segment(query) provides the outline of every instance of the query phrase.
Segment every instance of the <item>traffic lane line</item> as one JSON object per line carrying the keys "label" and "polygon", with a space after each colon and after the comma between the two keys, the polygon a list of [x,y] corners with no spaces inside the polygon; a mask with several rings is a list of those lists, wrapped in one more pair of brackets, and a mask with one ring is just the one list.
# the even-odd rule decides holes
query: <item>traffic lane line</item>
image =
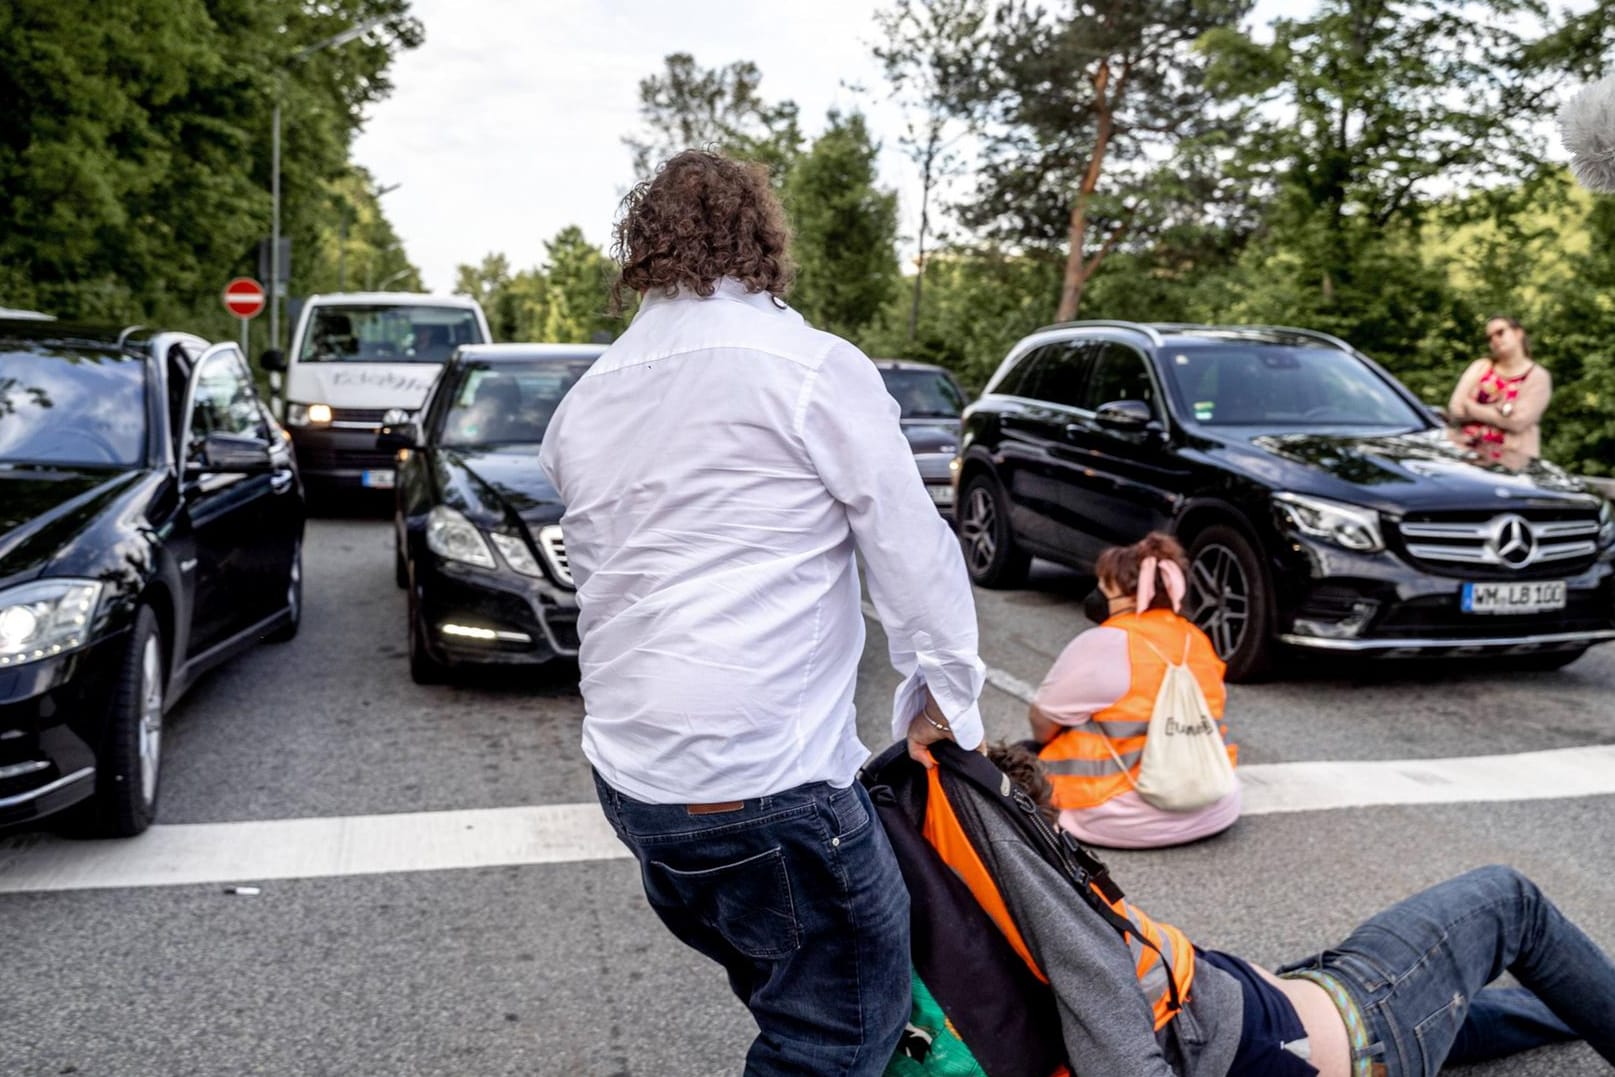
{"label": "traffic lane line", "polygon": [[[565,863],[623,858],[628,855],[594,803],[382,815],[157,826],[135,839],[82,843],[34,833],[0,841],[0,893],[255,882],[268,880]],[[1381,806],[1559,799],[1615,794],[1615,745],[1505,755],[1423,760],[1285,763],[1240,766],[1245,815],[1323,811]]]}

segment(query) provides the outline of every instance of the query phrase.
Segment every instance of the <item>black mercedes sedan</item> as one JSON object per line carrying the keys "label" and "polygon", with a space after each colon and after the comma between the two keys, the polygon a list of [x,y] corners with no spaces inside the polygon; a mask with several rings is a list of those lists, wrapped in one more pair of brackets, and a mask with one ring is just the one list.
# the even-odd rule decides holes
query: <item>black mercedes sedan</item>
{"label": "black mercedes sedan", "polygon": [[578,653],[577,603],[559,522],[564,511],[557,494],[538,466],[538,453],[547,425],[563,395],[605,349],[599,345],[503,344],[463,346],[445,366],[432,388],[417,421],[388,423],[377,443],[398,452],[395,524],[397,581],[407,590],[410,672],[417,683],[437,683],[459,667],[493,664],[535,664]]}
{"label": "black mercedes sedan", "polygon": [[190,334],[83,328],[51,321],[0,321],[0,828],[60,813],[81,832],[104,836],[136,835],[150,824],[157,808],[165,713],[200,674],[261,639],[290,640],[300,625],[304,502],[289,440],[258,398],[244,357],[234,343],[212,345]]}
{"label": "black mercedes sedan", "polygon": [[954,493],[953,470],[960,434],[960,420],[965,404],[965,393],[947,370],[935,365],[909,360],[880,359],[875,361],[888,393],[899,403],[901,427],[908,441],[927,492],[943,517],[952,518]]}
{"label": "black mercedes sedan", "polygon": [[1615,638],[1615,512],[1588,484],[1546,461],[1480,456],[1458,445],[1431,410],[1380,366],[1335,337],[1300,329],[1083,321],[1044,329],[1017,344],[966,415],[960,477],[959,529],[970,574],[984,586],[1014,586],[1035,554],[1088,572],[1105,546],[1131,543],[1157,528],[1177,533],[1192,559],[1189,605],[1237,680],[1257,678],[1287,649],[1382,656],[1486,656],[1537,669],[1572,662],[1593,644]]}

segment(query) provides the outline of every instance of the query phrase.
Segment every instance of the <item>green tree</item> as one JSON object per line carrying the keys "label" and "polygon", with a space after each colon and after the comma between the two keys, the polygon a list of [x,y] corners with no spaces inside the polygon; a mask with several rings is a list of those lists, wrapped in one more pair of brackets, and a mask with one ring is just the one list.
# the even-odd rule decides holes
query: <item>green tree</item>
{"label": "green tree", "polygon": [[785,203],[793,225],[793,251],[798,270],[791,302],[817,327],[853,339],[876,318],[897,290],[900,276],[894,246],[897,229],[896,194],[877,188],[877,149],[862,115],[830,112],[826,129],[789,171],[784,186]]}
{"label": "green tree", "polygon": [[965,51],[976,58],[975,68],[953,85],[956,108],[970,115],[983,148],[974,197],[956,208],[964,223],[1006,243],[1063,250],[1066,264],[1055,318],[1065,320],[1076,315],[1086,286],[1110,253],[1128,239],[1143,244],[1154,230],[1170,226],[1186,207],[1168,204],[1166,178],[1203,159],[1197,152],[1162,165],[1181,146],[1191,147],[1234,124],[1233,116],[1217,106],[1205,83],[1206,60],[1194,46],[1203,35],[1215,30],[1234,31],[1251,6],[1250,0],[1154,0],[1094,5],[1071,0],[1053,9],[1022,0],[997,5],[975,0],[977,11],[993,13]]}
{"label": "green tree", "polygon": [[791,101],[769,102],[760,95],[761,72],[752,61],[735,61],[722,68],[700,68],[692,54],[676,52],[665,57],[664,71],[642,78],[639,88],[641,131],[622,140],[632,153],[635,176],[647,179],[659,163],[685,149],[710,149],[766,163],[777,176],[784,171],[800,149],[802,138],[797,122],[797,106]]}
{"label": "green tree", "polygon": [[545,261],[539,266],[512,274],[505,254],[489,253],[478,266],[462,264],[457,269],[455,292],[477,298],[487,314],[496,340],[573,343],[608,341],[620,333],[625,321],[606,314],[607,293],[616,268],[602,250],[589,242],[578,226],[566,226],[545,244]]}
{"label": "green tree", "polygon": [[488,253],[477,267],[463,263],[457,266],[454,293],[471,297],[479,302],[489,320],[490,328],[496,341],[509,341],[522,339],[517,332],[519,321],[518,297],[512,286],[513,282],[508,259],[502,253]]}

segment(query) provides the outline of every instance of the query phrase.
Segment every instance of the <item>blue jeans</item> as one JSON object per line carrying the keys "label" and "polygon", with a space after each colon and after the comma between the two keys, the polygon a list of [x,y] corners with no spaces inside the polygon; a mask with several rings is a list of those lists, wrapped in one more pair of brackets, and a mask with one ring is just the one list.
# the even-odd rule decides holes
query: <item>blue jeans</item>
{"label": "blue jeans", "polygon": [[894,855],[861,784],[838,788],[819,782],[736,804],[732,810],[693,812],[686,806],[646,804],[621,794],[595,775],[596,789],[609,822],[640,864],[644,890],[653,909],[676,938],[725,967],[734,993],[749,1007],[760,1029],[747,1054],[745,1074],[766,1077],[777,1074],[880,1075],[891,1058],[910,1013],[909,899]]}
{"label": "blue jeans", "polygon": [[[1509,868],[1489,867],[1472,871],[1405,900],[1360,925],[1339,947],[1282,969],[1318,968],[1341,980],[1356,1001],[1367,1025],[1371,1056],[1384,1066],[1386,1077],[1433,1077],[1445,1062],[1479,1062],[1559,1040],[1583,1038],[1605,1059],[1615,1064],[1615,962],[1553,905],[1528,878]],[[1505,971],[1511,972],[1525,989],[1486,988]]]}

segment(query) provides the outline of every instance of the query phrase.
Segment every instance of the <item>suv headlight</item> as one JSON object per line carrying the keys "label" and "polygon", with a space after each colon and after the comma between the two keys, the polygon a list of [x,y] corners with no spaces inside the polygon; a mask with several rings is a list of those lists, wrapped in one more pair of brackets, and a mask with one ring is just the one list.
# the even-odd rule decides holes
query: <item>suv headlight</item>
{"label": "suv headlight", "polygon": [[1615,544],[1615,507],[1607,500],[1602,503],[1599,515],[1599,529],[1597,538],[1598,544],[1602,549]]}
{"label": "suv headlight", "polygon": [[490,536],[494,545],[509,567],[518,573],[534,577],[542,577],[543,573],[526,542],[520,536],[496,532],[492,532]]}
{"label": "suv headlight", "polygon": [[1346,549],[1357,552],[1374,552],[1385,548],[1377,511],[1359,506],[1285,492],[1273,494],[1275,504],[1292,527],[1301,533],[1326,540]]}
{"label": "suv headlight", "polygon": [[310,404],[288,403],[286,413],[286,425],[300,427],[310,425],[324,425],[332,422],[333,414],[329,405],[318,403]]}
{"label": "suv headlight", "polygon": [[448,506],[438,505],[429,512],[426,527],[427,545],[430,551],[446,560],[455,561],[493,570],[496,564],[493,554],[481,533],[463,514]]}
{"label": "suv headlight", "polygon": [[87,642],[90,625],[104,585],[97,581],[73,579],[35,581],[0,593],[0,667],[13,666],[48,658],[80,648]]}

